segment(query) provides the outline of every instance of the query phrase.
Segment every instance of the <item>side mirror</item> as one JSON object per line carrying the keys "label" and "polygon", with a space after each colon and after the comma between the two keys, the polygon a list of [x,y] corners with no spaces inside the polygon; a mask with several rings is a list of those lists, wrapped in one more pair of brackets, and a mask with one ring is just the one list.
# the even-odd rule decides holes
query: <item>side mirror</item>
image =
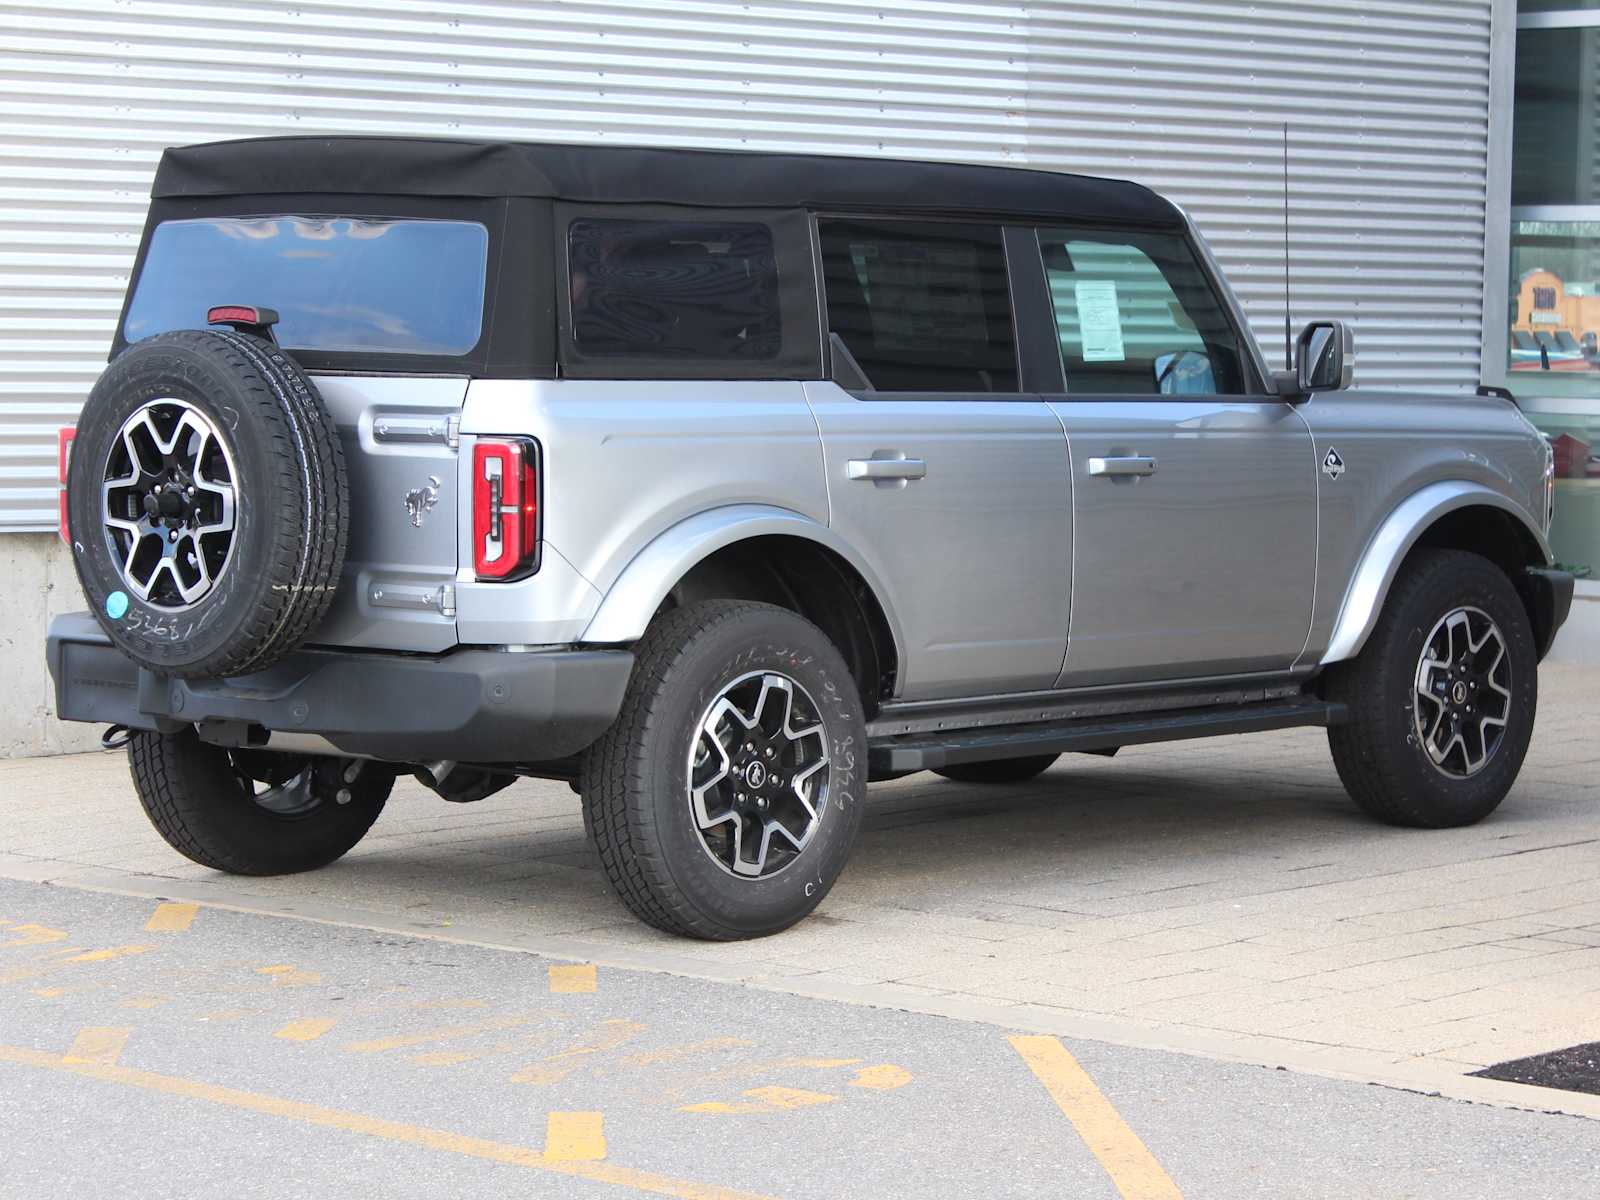
{"label": "side mirror", "polygon": [[1296,390],[1302,394],[1348,388],[1352,381],[1354,365],[1354,350],[1353,335],[1349,327],[1342,321],[1316,321],[1306,325],[1296,340],[1294,358]]}

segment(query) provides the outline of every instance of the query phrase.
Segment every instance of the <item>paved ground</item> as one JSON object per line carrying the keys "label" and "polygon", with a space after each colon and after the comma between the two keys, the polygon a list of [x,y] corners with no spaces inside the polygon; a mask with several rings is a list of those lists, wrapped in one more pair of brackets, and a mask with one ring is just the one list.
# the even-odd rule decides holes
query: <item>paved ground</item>
{"label": "paved ground", "polygon": [[[1508,1086],[1464,1077],[1478,1066],[1600,1038],[1600,701],[1589,670],[1547,666],[1540,726],[1522,779],[1497,816],[1472,830],[1398,831],[1364,821],[1343,798],[1319,732],[1306,731],[1128,750],[1114,759],[1071,756],[1034,784],[983,790],[922,775],[874,788],[864,836],[849,870],[818,916],[781,937],[726,947],[666,939],[632,922],[608,896],[583,839],[575,798],[564,785],[524,783],[482,804],[454,808],[405,782],[371,836],[340,864],[315,874],[275,880],[226,879],[184,862],[161,842],[138,812],[120,754],[0,762],[7,825],[0,837],[0,875],[296,915],[993,1022],[1001,1025],[1504,1100]],[[1552,1106],[1600,1115],[1600,1101],[1550,1092]]]}
{"label": "paved ground", "polygon": [[1083,1200],[1269,1197],[1592,1198],[1600,1189],[1600,1122],[1478,1105],[1254,1066],[1021,1033],[1015,1029],[409,937],[35,884],[0,881],[0,1124],[8,1133],[0,1196],[199,1197],[535,1195],[585,1198],[634,1193],[700,1200],[1061,1197]]}

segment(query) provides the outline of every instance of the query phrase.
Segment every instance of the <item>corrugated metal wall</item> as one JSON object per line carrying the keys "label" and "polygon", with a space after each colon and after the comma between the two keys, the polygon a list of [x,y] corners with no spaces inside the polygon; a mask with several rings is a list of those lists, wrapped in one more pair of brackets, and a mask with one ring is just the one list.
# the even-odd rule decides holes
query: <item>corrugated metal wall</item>
{"label": "corrugated metal wall", "polygon": [[1354,319],[1363,384],[1456,388],[1477,382],[1488,103],[1489,0],[1210,2],[1200,0],[1087,0],[1070,3],[783,0],[257,0],[232,7],[207,0],[59,0],[31,6],[0,0],[0,530],[54,526],[54,428],[70,420],[100,367],[136,243],[150,172],[163,145],[259,134],[331,131],[465,135],[806,149],[1013,162],[1131,176],[1162,188],[1198,216],[1274,356],[1281,338],[1281,121],[1293,122],[1295,315]]}

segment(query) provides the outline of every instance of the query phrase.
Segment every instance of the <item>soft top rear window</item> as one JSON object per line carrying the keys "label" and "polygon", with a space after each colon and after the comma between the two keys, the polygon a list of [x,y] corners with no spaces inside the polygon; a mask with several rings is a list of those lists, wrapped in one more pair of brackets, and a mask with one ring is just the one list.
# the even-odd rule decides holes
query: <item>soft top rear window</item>
{"label": "soft top rear window", "polygon": [[169,330],[206,327],[206,310],[222,303],[274,308],[281,317],[274,333],[282,346],[309,351],[459,356],[472,352],[482,334],[489,234],[482,224],[460,221],[279,215],[247,217],[215,217],[164,221],[152,232],[142,270],[124,321],[124,338],[130,342]]}

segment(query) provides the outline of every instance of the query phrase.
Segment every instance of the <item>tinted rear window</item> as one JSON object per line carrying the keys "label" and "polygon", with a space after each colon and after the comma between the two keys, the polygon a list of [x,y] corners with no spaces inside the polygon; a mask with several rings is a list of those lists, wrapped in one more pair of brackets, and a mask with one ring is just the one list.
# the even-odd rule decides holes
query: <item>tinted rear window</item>
{"label": "tinted rear window", "polygon": [[277,216],[244,218],[221,217],[163,222],[155,229],[125,321],[124,336],[129,342],[173,329],[205,328],[207,309],[220,304],[243,304],[274,308],[281,318],[274,332],[283,346],[302,350],[459,356],[472,352],[482,333],[488,238],[485,226],[469,222],[406,219],[372,220],[343,217]]}
{"label": "tinted rear window", "polygon": [[580,219],[569,225],[572,330],[575,349],[584,356],[629,355],[655,359],[770,360],[778,356],[782,343],[777,265],[772,233],[767,225],[755,222]]}

